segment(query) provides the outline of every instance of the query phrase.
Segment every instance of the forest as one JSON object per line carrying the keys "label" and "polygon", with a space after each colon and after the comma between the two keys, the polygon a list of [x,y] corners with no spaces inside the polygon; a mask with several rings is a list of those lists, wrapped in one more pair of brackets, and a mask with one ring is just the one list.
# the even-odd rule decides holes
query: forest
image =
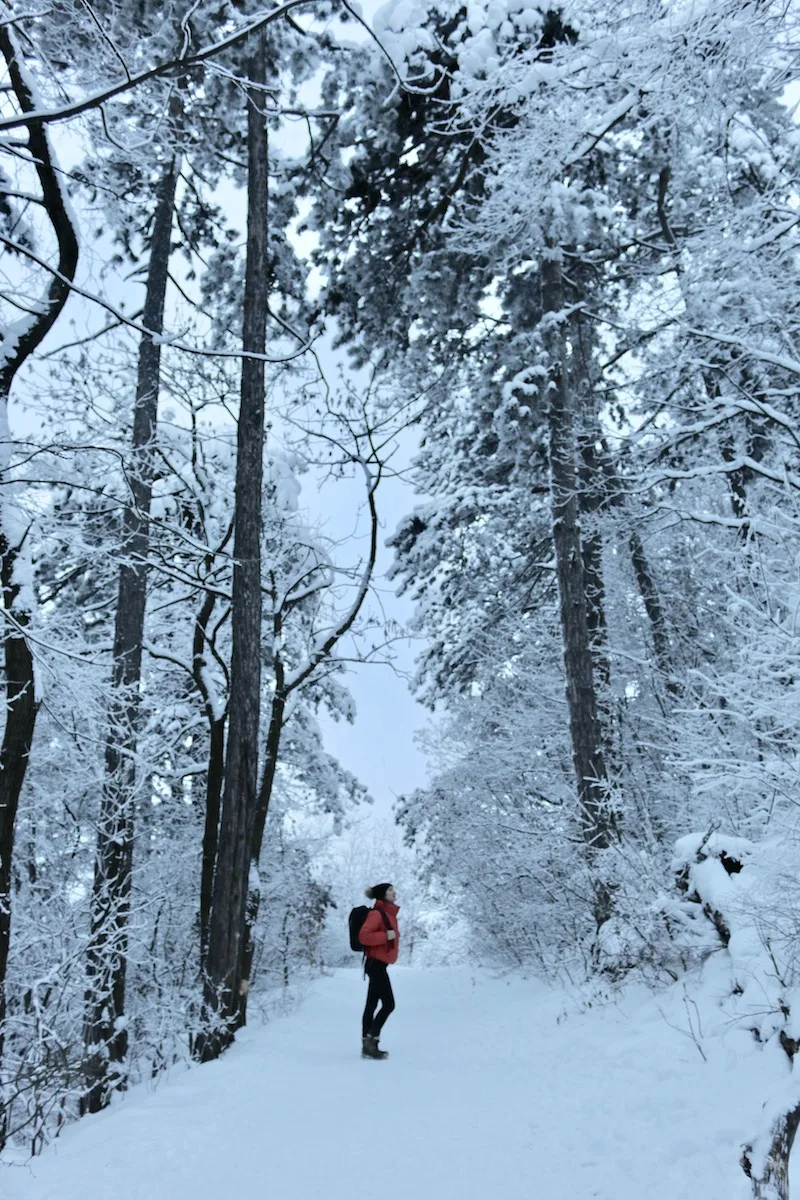
{"label": "forest", "polygon": [[[36,1155],[66,1127],[179,1063],[210,1063],[293,980],[346,962],[345,907],[358,901],[373,852],[368,787],[325,742],[328,723],[359,720],[348,682],[361,667],[388,670],[413,647],[409,685],[424,710],[428,781],[396,801],[389,863],[407,882],[408,943],[423,962],[461,958],[609,995],[635,981],[655,991],[695,980],[713,956],[727,1015],[774,1060],[775,1087],[741,1149],[740,1173],[755,1200],[787,1200],[789,1159],[800,1111],[800,836],[800,122],[800,13],[790,0],[403,0],[361,8],[355,0],[4,0],[0,7],[0,533],[3,719],[0,752],[0,1146]],[[389,487],[403,494],[403,517],[387,526]],[[386,712],[386,740],[412,739]],[[394,592],[413,615],[396,619]]]}

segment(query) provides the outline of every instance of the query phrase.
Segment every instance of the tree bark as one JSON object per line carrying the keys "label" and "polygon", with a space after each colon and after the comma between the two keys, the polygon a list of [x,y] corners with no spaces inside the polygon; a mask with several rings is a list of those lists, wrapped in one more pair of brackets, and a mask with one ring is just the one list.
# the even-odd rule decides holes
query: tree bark
{"label": "tree bark", "polygon": [[[770,1145],[762,1167],[754,1168],[752,1146],[746,1146],[740,1161],[742,1168],[752,1184],[752,1200],[790,1200],[790,1190],[789,1171],[791,1152],[800,1123],[800,1103],[775,1120],[770,1130]],[[792,1068],[800,1043],[781,1029],[779,1036],[780,1043]]]}
{"label": "tree bark", "polygon": [[215,605],[215,597],[209,591],[196,620],[193,647],[193,673],[197,687],[202,696],[209,726],[209,743],[200,891],[200,970],[202,979],[206,969],[213,890],[213,878],[217,852],[222,789],[224,777],[225,732],[228,712],[217,713],[204,678],[205,650],[208,624]]}
{"label": "tree bark", "polygon": [[679,690],[674,671],[674,665],[667,623],[659,592],[652,574],[642,539],[638,532],[634,531],[630,536],[629,545],[632,565],[641,597],[648,615],[655,659],[658,670],[665,680],[667,691],[676,696]]}
{"label": "tree bark", "polygon": [[[11,928],[11,882],[16,814],[30,756],[37,710],[34,682],[34,662],[25,633],[30,617],[24,606],[17,606],[20,590],[13,571],[22,544],[12,545],[0,513],[0,577],[4,614],[4,652],[6,679],[6,718],[0,754],[0,1068],[3,1058],[6,1009],[6,980]],[[0,369],[0,437],[5,444],[0,480],[5,483],[10,451],[10,432],[8,426],[8,404],[11,385],[21,366],[43,341],[64,308],[77,267],[79,251],[78,241],[44,125],[28,128],[28,145],[41,189],[44,207],[56,237],[58,248],[57,266],[37,315],[21,322],[14,344],[0,346],[2,365]],[[22,113],[36,111],[35,98],[10,24],[0,25],[0,51],[5,59],[10,85]],[[0,1105],[0,1151],[6,1142],[7,1112]]]}
{"label": "tree bark", "polygon": [[213,893],[213,883],[218,844],[222,790],[224,775],[226,715],[213,720],[210,726],[210,735],[202,855],[200,898],[200,966],[202,975],[206,972]]}
{"label": "tree bark", "polygon": [[[35,699],[33,658],[24,634],[29,615],[23,610],[13,611],[19,588],[13,581],[13,571],[16,560],[16,548],[9,547],[4,533],[0,531],[0,580],[7,625],[4,641],[7,713],[0,757],[0,1065],[3,1060],[6,1007],[5,985],[10,944],[11,912],[11,873],[16,813],[29,759],[38,707]],[[5,1143],[7,1114],[0,1104],[0,1149]]]}
{"label": "tree bark", "polygon": [[[105,780],[98,826],[91,913],[91,934],[87,949],[84,1080],[85,1090],[80,1111],[95,1112],[106,1106],[113,1090],[125,1086],[124,1064],[129,1039],[124,1024],[128,925],[133,852],[136,769],[142,649],[146,602],[150,512],[155,469],[154,450],[160,382],[161,345],[155,338],[145,334],[140,342],[132,440],[132,461],[129,475],[130,499],[123,512],[122,557],[118,586],[112,673],[112,689],[105,756]],[[166,168],[158,189],[150,252],[143,322],[155,334],[162,332],[168,274],[176,188],[181,164],[176,154]]]}
{"label": "tree bark", "polygon": [[604,539],[598,526],[597,514],[614,502],[602,453],[597,449],[601,434],[596,424],[591,383],[583,366],[580,388],[578,455],[579,509],[581,524],[581,548],[583,563],[587,621],[592,658],[593,676],[604,759],[607,769],[613,760],[615,723],[610,694],[611,670],[606,613],[606,597],[603,560]]}
{"label": "tree bark", "polygon": [[[748,466],[733,467],[727,474],[727,478],[731,507],[734,517],[741,522],[739,533],[742,540],[746,541],[750,535],[751,529],[749,519],[748,489],[754,478],[754,470]],[[759,463],[769,449],[770,440],[766,418],[756,419],[752,413],[746,412],[743,421],[747,456],[754,462]],[[724,462],[734,464],[740,455],[733,432],[728,430],[721,436],[720,443],[721,454]],[[707,391],[710,385],[706,382]]]}
{"label": "tree bark", "polygon": [[748,1146],[741,1159],[742,1167],[752,1184],[752,1192],[753,1200],[790,1200],[789,1168],[791,1151],[800,1122],[800,1105],[774,1122],[771,1132],[771,1143],[763,1170],[755,1175],[750,1156],[752,1152]]}
{"label": "tree bark", "polygon": [[259,861],[279,756],[281,736],[285,719],[285,712],[287,697],[282,685],[273,697],[267,738],[265,759],[260,786],[251,846],[251,856],[255,864]]}
{"label": "tree bark", "polygon": [[[605,607],[605,589],[603,565],[603,538],[595,516],[614,502],[613,481],[602,445],[602,437],[597,418],[594,392],[590,374],[591,350],[590,339],[578,314],[572,321],[569,336],[574,348],[572,357],[573,363],[570,373],[570,389],[575,395],[577,434],[577,462],[580,518],[587,517],[585,528],[582,521],[581,536],[586,593],[586,606],[596,688],[601,692],[607,692],[611,675]],[[603,704],[609,727],[605,732],[610,735],[610,714]]]}
{"label": "tree bark", "polygon": [[[207,965],[204,981],[204,1003],[208,1028],[198,1040],[197,1054],[203,1062],[217,1057],[231,1042],[242,1010],[245,917],[252,834],[257,801],[261,666],[261,539],[265,372],[263,359],[245,358],[242,367],[236,474],[230,715],[218,852],[214,881]],[[269,274],[267,237],[268,207],[268,143],[263,90],[266,85],[266,51],[264,35],[259,35],[256,50],[249,65],[248,112],[248,200],[247,249],[242,344],[246,351],[265,354]]]}
{"label": "tree bark", "polygon": [[262,773],[251,843],[251,861],[246,908],[240,1023],[244,1025],[255,946],[254,932],[261,901],[261,892],[259,874],[259,864],[267,818],[273,789],[285,716],[286,694],[282,687],[273,694],[266,748],[266,755]]}
{"label": "tree bark", "polygon": [[[563,324],[558,316],[564,307],[561,262],[557,251],[552,249],[542,265],[542,300],[548,326],[547,340],[551,358],[550,400],[548,418],[552,518],[571,740],[583,839],[590,853],[610,847],[614,836],[608,806],[607,783],[593,667],[579,511],[574,425]],[[598,879],[595,884],[595,917],[599,926],[609,916],[611,899],[608,888]]]}

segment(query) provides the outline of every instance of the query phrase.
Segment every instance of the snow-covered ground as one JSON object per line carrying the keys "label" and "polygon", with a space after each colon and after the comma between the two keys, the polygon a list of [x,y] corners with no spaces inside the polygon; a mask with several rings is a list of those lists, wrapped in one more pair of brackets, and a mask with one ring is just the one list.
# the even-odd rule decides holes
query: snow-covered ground
{"label": "snow-covered ground", "polygon": [[384,1062],[361,1060],[359,1019],[364,987],[359,970],[341,971],[319,982],[297,1012],[247,1032],[220,1062],[174,1074],[154,1090],[141,1086],[113,1110],[71,1126],[45,1154],[27,1165],[0,1166],[0,1195],[6,1200],[224,1200],[264,1196],[276,1200],[352,1200],[375,1195],[384,1200],[695,1200],[745,1200],[750,1191],[737,1163],[741,1145],[752,1133],[776,1068],[743,1031],[727,1030],[724,1015],[702,1033],[702,1055],[690,1032],[697,1018],[679,988],[658,997],[636,988],[615,1003],[578,1011],[567,995],[533,981],[494,978],[461,969],[393,970],[398,1007],[382,1039],[392,1058]]}

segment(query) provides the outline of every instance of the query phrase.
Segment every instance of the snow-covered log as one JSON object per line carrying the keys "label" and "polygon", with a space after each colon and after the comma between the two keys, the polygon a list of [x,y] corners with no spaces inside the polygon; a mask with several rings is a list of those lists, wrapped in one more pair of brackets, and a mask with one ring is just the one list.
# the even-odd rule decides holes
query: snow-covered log
{"label": "snow-covered log", "polygon": [[800,1073],[797,1069],[799,995],[792,939],[781,935],[780,913],[785,912],[787,853],[799,857],[794,839],[757,843],[746,839],[713,832],[690,835],[678,841],[674,863],[680,888],[689,904],[698,906],[713,925],[728,961],[730,998],[737,1024],[748,1029],[776,1062],[778,1077],[774,1090],[764,1103],[761,1128],[742,1150],[741,1166],[752,1183],[753,1200],[789,1200],[789,1162],[800,1119]]}

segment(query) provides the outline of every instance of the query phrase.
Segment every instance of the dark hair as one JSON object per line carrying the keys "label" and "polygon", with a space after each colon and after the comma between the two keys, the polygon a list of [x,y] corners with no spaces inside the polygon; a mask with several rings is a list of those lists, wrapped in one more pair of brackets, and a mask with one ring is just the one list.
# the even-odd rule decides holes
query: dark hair
{"label": "dark hair", "polygon": [[368,899],[377,900],[384,900],[386,896],[386,893],[392,884],[387,882],[375,885],[366,889],[365,894]]}

